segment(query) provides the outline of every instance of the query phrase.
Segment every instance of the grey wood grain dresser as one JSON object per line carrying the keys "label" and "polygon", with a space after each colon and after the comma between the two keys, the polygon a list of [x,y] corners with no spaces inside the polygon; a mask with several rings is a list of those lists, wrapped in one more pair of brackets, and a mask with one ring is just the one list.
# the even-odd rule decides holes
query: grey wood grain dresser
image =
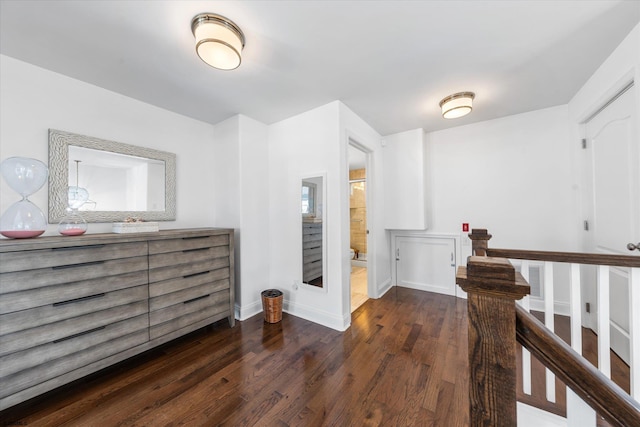
{"label": "grey wood grain dresser", "polygon": [[21,240],[0,239],[0,410],[4,409],[82,377],[226,317],[234,327],[234,284],[233,229],[180,229],[138,234],[91,234],[73,237],[45,237]]}

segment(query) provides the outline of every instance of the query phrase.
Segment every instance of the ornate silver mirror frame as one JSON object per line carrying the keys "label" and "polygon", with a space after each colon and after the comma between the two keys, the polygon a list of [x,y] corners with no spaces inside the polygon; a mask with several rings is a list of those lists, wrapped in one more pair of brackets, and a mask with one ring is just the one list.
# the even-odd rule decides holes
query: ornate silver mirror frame
{"label": "ornate silver mirror frame", "polygon": [[49,210],[48,215],[50,224],[58,222],[65,216],[68,205],[69,169],[69,146],[74,146],[97,150],[162,161],[165,166],[165,209],[156,211],[81,211],[83,218],[88,222],[116,222],[123,221],[128,217],[136,217],[146,221],[166,221],[175,220],[176,214],[176,158],[175,154],[147,148],[51,129],[49,133]]}

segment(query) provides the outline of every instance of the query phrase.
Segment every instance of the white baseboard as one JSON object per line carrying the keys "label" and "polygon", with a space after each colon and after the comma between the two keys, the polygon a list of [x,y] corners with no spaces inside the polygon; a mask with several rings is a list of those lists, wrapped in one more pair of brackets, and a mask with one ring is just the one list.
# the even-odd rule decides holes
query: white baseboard
{"label": "white baseboard", "polygon": [[243,321],[260,313],[263,311],[262,305],[262,301],[258,300],[247,305],[243,305],[241,308],[236,302],[235,307],[235,316],[237,320]]}
{"label": "white baseboard", "polygon": [[283,302],[283,311],[287,313],[319,324],[338,331],[344,331],[349,328],[351,321],[351,313],[347,313],[346,315],[340,316],[321,310],[319,310],[315,307],[307,306],[299,303],[295,303],[285,299]]}
{"label": "white baseboard", "polygon": [[610,323],[610,341],[611,347],[625,363],[630,364],[630,342],[629,333],[616,323],[612,321]]}
{"label": "white baseboard", "polygon": [[455,296],[455,287],[452,294],[449,289],[443,288],[421,284],[408,282],[404,282],[403,284],[398,286],[411,289],[442,294],[447,295]]}
{"label": "white baseboard", "polygon": [[392,287],[391,277],[386,280],[380,285],[376,291],[377,291],[377,296],[374,297],[377,298],[375,299],[380,298],[386,294],[393,286]]}
{"label": "white baseboard", "polygon": [[[555,302],[554,305],[555,314],[565,316],[570,316],[570,307],[569,303],[563,302]],[[533,311],[540,311],[545,312],[544,304],[544,300],[531,298],[530,301],[530,309]]]}

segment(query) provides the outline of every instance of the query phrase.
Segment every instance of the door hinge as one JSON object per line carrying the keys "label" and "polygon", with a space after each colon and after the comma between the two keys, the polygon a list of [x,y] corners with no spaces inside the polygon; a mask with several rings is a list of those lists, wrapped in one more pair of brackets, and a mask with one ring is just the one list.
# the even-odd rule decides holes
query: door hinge
{"label": "door hinge", "polygon": [[588,220],[584,220],[583,226],[585,231],[589,231],[589,224]]}
{"label": "door hinge", "polygon": [[585,309],[586,313],[590,313],[591,311],[591,307],[589,302],[586,302],[585,305]]}
{"label": "door hinge", "polygon": [[587,139],[583,138],[581,141],[581,143],[582,149],[586,149],[587,147]]}
{"label": "door hinge", "polygon": [[396,250],[396,261],[399,261],[400,259],[400,251],[398,247]]}

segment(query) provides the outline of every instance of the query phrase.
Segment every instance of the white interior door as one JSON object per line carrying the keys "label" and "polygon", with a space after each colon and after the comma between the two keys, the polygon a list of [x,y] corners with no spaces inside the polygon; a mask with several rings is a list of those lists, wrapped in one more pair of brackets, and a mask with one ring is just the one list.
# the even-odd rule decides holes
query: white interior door
{"label": "white interior door", "polygon": [[405,287],[456,296],[455,271],[456,262],[455,255],[455,240],[451,238],[397,236],[395,244],[396,250],[396,285]]}
{"label": "white interior door", "polygon": [[[587,252],[634,255],[626,249],[627,243],[640,241],[640,180],[638,171],[640,170],[639,144],[636,136],[637,116],[635,112],[635,87],[631,86],[601,111],[587,122],[585,127],[587,172],[585,186],[587,193],[588,230],[585,234]],[[628,273],[627,269],[611,268],[610,277],[611,348],[624,359],[628,361],[629,304]],[[594,296],[595,290],[592,285],[587,293]]]}

